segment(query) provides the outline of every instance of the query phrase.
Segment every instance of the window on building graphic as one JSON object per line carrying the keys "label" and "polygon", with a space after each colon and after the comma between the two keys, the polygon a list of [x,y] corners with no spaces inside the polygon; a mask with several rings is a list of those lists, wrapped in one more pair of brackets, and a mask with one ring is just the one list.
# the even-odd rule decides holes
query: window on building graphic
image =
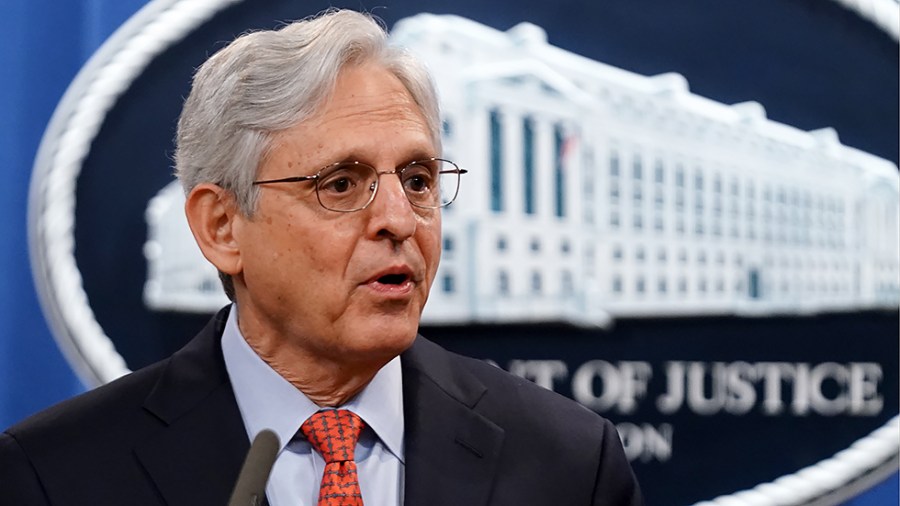
{"label": "window on building graphic", "polygon": [[635,288],[636,292],[636,293],[641,294],[645,293],[646,290],[644,278],[640,277],[636,280]]}
{"label": "window on building graphic", "polygon": [[570,253],[571,247],[570,243],[568,239],[563,239],[560,246],[560,250],[563,255],[566,256]]}
{"label": "window on building graphic", "polygon": [[661,294],[665,294],[667,291],[667,282],[665,278],[659,278],[657,284],[657,292]]}
{"label": "window on building graphic", "polygon": [[540,294],[542,291],[542,277],[540,271],[533,271],[531,278],[531,285],[532,293],[536,294]]}
{"label": "window on building graphic", "polygon": [[612,250],[612,258],[617,261],[620,261],[623,257],[623,251],[622,246],[618,245],[615,245]]}
{"label": "window on building graphic", "polygon": [[496,243],[496,247],[497,251],[501,252],[505,252],[507,250],[508,246],[506,237],[501,235],[497,237]]}
{"label": "window on building graphic", "polygon": [[534,133],[534,120],[528,117],[523,120],[523,153],[524,175],[524,212],[527,214],[535,214],[535,178]]}
{"label": "window on building graphic", "polygon": [[697,263],[701,265],[705,265],[707,259],[706,254],[703,250],[698,253],[697,259]]}
{"label": "window on building graphic", "polygon": [[701,278],[698,282],[698,291],[701,293],[706,293],[707,291],[707,283],[705,279]]}
{"label": "window on building graphic", "polygon": [[535,237],[531,239],[530,246],[530,250],[535,253],[539,253],[541,249],[541,243],[539,238]]}
{"label": "window on building graphic", "polygon": [[634,181],[642,181],[643,177],[642,162],[641,158],[639,154],[635,154],[633,161],[632,172]]}
{"label": "window on building graphic", "polygon": [[444,293],[455,293],[455,279],[453,275],[448,273],[443,276],[442,281],[442,288]]}
{"label": "window on building graphic", "polygon": [[618,178],[620,171],[620,165],[618,153],[615,151],[610,152],[609,167],[610,178]]}
{"label": "window on building graphic", "polygon": [[664,247],[660,247],[658,251],[657,256],[658,261],[661,263],[665,263],[667,260],[667,251]]}
{"label": "window on building graphic", "polygon": [[663,164],[661,160],[657,159],[655,162],[655,170],[654,168],[655,176],[655,182],[662,185],[665,181],[665,173]]}
{"label": "window on building graphic", "polygon": [[219,282],[209,278],[205,278],[197,285],[198,291],[205,293],[211,293],[216,292],[221,289],[221,285]]}
{"label": "window on building graphic", "polygon": [[657,231],[663,231],[664,229],[664,220],[662,216],[660,215],[656,215],[654,221],[654,229]]}
{"label": "window on building graphic", "polygon": [[509,274],[504,270],[500,270],[498,273],[497,284],[498,294],[502,296],[508,296],[510,293],[510,285]]}
{"label": "window on building graphic", "polygon": [[639,212],[635,212],[633,216],[633,228],[636,230],[642,230],[643,228],[643,216]]}
{"label": "window on building graphic", "polygon": [[453,127],[451,119],[445,118],[442,122],[442,128],[443,138],[447,139],[451,138],[453,134]]}
{"label": "window on building graphic", "polygon": [[619,184],[615,181],[611,181],[609,189],[609,193],[612,201],[615,202],[617,201],[620,194]]}
{"label": "window on building graphic", "polygon": [[568,154],[566,151],[572,147],[568,145],[562,125],[557,124],[554,129],[554,137],[555,181],[555,213],[557,217],[565,217],[566,200],[565,181],[565,165]]}
{"label": "window on building graphic", "polygon": [[684,278],[680,278],[678,282],[678,292],[683,294],[687,292],[687,286],[688,288],[687,280]]}
{"label": "window on building graphic", "polygon": [[611,211],[610,216],[610,227],[614,229],[620,228],[619,227],[620,223],[620,219],[619,214],[617,211]]}
{"label": "window on building graphic", "polygon": [[593,157],[593,151],[588,148],[584,150],[583,163],[583,185],[584,201],[583,210],[585,222],[592,225],[594,221],[595,183],[595,179]]}
{"label": "window on building graphic", "polygon": [[676,187],[680,188],[684,188],[685,184],[685,178],[684,171],[681,165],[677,165],[675,172],[675,181]]}
{"label": "window on building graphic", "polygon": [[490,147],[491,151],[490,156],[491,163],[490,168],[491,210],[498,212],[503,210],[503,136],[502,120],[499,111],[493,109],[490,113]]}
{"label": "window on building graphic", "polygon": [[695,189],[698,194],[702,192],[704,184],[704,182],[703,173],[698,169],[695,175]]}
{"label": "window on building graphic", "polygon": [[443,238],[443,247],[442,249],[444,253],[453,253],[455,245],[453,236],[445,235]]}
{"label": "window on building graphic", "polygon": [[635,257],[636,261],[640,263],[644,262],[645,258],[645,251],[643,247],[642,246],[638,246],[635,251]]}
{"label": "window on building graphic", "polygon": [[623,287],[622,280],[620,276],[614,276],[612,280],[611,288],[613,293],[621,293]]}
{"label": "window on building graphic", "polygon": [[687,253],[685,249],[681,249],[678,256],[679,262],[683,264],[687,263],[688,259],[688,257]]}
{"label": "window on building graphic", "polygon": [[561,291],[564,296],[571,296],[574,292],[574,285],[572,273],[567,270],[562,271],[561,284]]}

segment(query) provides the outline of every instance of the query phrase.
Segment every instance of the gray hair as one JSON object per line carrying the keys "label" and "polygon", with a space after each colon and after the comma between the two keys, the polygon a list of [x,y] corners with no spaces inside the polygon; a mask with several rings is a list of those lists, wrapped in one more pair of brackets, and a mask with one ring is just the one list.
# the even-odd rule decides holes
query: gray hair
{"label": "gray hair", "polygon": [[[312,17],[289,24],[279,29],[252,32],[242,35],[207,60],[196,72],[191,91],[185,102],[178,124],[175,157],[175,171],[187,194],[200,183],[214,183],[231,192],[242,214],[252,216],[255,212],[259,191],[252,182],[277,133],[294,126],[313,116],[332,92],[339,73],[346,66],[373,62],[388,70],[400,80],[422,112],[436,147],[440,151],[440,123],[437,97],[432,79],[424,65],[403,49],[388,44],[385,26],[369,15],[347,10],[331,9]],[[221,275],[226,292],[233,301],[233,288],[227,275]]]}

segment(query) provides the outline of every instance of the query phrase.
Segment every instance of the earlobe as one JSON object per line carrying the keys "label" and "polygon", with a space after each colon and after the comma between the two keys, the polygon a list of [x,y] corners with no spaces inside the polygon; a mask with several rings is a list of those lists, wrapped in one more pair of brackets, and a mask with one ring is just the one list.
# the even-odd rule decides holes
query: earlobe
{"label": "earlobe", "polygon": [[239,274],[242,269],[240,247],[234,232],[236,221],[240,219],[240,214],[237,209],[232,195],[221,187],[210,183],[203,183],[193,188],[186,198],[185,212],[191,231],[204,256],[220,271],[233,276]]}

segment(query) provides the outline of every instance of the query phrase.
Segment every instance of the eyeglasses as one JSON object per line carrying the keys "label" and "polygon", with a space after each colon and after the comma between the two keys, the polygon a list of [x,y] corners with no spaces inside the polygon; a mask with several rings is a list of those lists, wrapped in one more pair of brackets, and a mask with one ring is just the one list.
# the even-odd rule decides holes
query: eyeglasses
{"label": "eyeglasses", "polygon": [[315,188],[318,201],[324,208],[339,212],[352,212],[364,209],[374,200],[379,184],[380,175],[396,174],[400,180],[405,194],[412,206],[428,209],[434,209],[446,206],[455,201],[459,188],[460,175],[468,172],[450,161],[436,158],[415,161],[391,171],[379,171],[373,167],[360,162],[340,162],[326,166],[313,175],[254,181],[253,185],[315,181]]}

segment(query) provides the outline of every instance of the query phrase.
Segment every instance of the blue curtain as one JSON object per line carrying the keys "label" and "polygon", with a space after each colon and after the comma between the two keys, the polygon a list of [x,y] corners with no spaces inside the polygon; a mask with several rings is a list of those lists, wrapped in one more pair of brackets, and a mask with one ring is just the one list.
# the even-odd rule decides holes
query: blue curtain
{"label": "blue curtain", "polygon": [[[40,309],[30,272],[26,226],[28,189],[32,165],[44,129],[65,89],[88,58],[118,26],[145,4],[145,0],[5,0],[0,6],[0,31],[5,37],[0,52],[3,76],[0,80],[0,109],[3,119],[0,124],[0,271],[2,278],[0,285],[0,429],[53,403],[83,391],[84,387],[67,364],[55,343]],[[894,474],[891,478],[848,503],[854,506],[871,506],[897,503],[898,475]]]}
{"label": "blue curtain", "polygon": [[109,35],[144,4],[145,0],[5,0],[0,6],[0,31],[5,37],[0,49],[3,76],[0,80],[0,110],[4,114],[0,126],[0,253],[0,401],[0,427],[4,427],[53,403],[83,391],[84,387],[76,377],[57,348],[39,306],[30,271],[26,225],[28,189],[33,160],[45,128],[59,100],[80,68]]}

